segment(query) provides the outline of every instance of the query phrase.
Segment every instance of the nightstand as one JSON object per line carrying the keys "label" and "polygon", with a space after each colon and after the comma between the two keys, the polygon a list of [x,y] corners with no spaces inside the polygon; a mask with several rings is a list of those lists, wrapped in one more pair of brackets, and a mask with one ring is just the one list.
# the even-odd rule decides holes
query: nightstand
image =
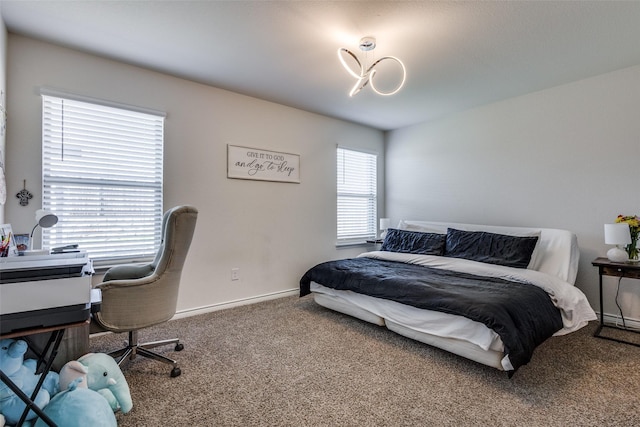
{"label": "nightstand", "polygon": [[629,344],[640,347],[640,344],[636,343],[600,335],[603,328],[609,328],[623,330],[635,333],[640,333],[640,331],[636,330],[618,327],[617,325],[604,325],[603,295],[603,276],[611,276],[625,278],[640,279],[640,263],[625,263],[613,262],[605,257],[598,257],[591,264],[599,268],[599,287],[600,309],[600,324],[594,334],[594,337],[601,338],[623,343]]}

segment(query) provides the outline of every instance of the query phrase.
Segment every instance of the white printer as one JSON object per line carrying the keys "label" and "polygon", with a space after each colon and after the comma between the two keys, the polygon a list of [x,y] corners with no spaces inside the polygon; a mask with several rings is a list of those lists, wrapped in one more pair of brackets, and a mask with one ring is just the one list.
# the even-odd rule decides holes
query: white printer
{"label": "white printer", "polygon": [[89,320],[91,307],[91,276],[93,272],[92,262],[85,251],[73,251],[75,252],[0,258],[0,331],[3,335],[21,330],[79,322]]}

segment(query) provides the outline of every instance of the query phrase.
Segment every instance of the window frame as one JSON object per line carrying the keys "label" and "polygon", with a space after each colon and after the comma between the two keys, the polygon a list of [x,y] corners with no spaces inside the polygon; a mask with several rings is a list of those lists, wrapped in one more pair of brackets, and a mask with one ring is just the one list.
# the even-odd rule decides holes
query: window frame
{"label": "window frame", "polygon": [[[378,153],[374,151],[338,145],[336,151],[336,222],[336,246],[360,245],[365,243],[369,240],[375,240],[377,236],[378,206]],[[367,182],[360,186],[352,182],[350,188],[341,188],[340,180],[345,178],[345,171],[339,169],[344,167],[344,156],[341,161],[341,149],[343,154],[352,154],[356,156],[367,156],[366,165],[358,165],[368,169],[368,176],[362,178]],[[346,224],[340,221],[350,221],[345,218],[341,218],[341,198],[350,198],[352,203],[363,200],[366,206],[366,212],[359,218],[352,218],[351,221],[364,221],[366,225]],[[345,231],[345,228],[353,228]],[[351,167],[355,166],[352,161]]]}
{"label": "window frame", "polygon": [[[153,258],[159,247],[163,212],[164,134],[166,114],[158,111],[50,90],[42,88],[42,208],[51,211],[59,217],[59,222],[54,227],[42,229],[42,247],[54,247],[74,243],[79,243],[79,249],[86,250],[96,266],[107,266],[122,263],[147,261]],[[69,194],[83,199],[85,203],[69,202]],[[101,173],[98,165],[112,165]],[[65,152],[69,160],[67,165],[63,165]],[[72,110],[79,121],[72,122]],[[138,206],[132,206],[132,200],[138,202]],[[90,167],[92,160],[97,166]],[[58,106],[58,112],[51,109]],[[106,130],[101,132],[103,124]]]}

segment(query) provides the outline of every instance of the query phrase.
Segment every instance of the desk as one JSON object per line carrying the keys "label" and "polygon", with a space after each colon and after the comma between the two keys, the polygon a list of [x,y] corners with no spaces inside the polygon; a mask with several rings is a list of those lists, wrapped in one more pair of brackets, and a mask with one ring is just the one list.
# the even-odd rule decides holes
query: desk
{"label": "desk", "polygon": [[39,355],[38,353],[37,372],[42,374],[31,396],[26,395],[21,389],[17,387],[5,373],[0,370],[0,380],[6,384],[26,405],[26,406],[16,427],[21,427],[31,409],[48,425],[52,427],[56,427],[56,425],[33,401],[40,390],[47,374],[51,369],[54,360],[66,329],[87,325],[89,320],[85,321],[69,324],[38,328],[11,333],[0,336],[0,339],[15,338],[23,337],[35,334],[46,333],[51,333],[50,337],[45,347]]}
{"label": "desk", "polygon": [[[34,392],[29,397],[19,389],[4,372],[0,371],[0,379],[27,405],[17,426],[22,425],[31,409],[49,426],[56,426],[33,402],[45,379],[46,375],[51,369],[58,354],[65,331],[71,328],[82,327],[86,330],[86,343],[88,348],[88,329],[91,305],[91,275],[93,271],[92,264],[86,253],[81,251],[77,253],[0,258],[0,338],[13,338],[24,337],[31,351],[37,355],[37,372],[42,374]],[[45,341],[37,349],[34,344],[38,339],[37,334]]]}
{"label": "desk", "polygon": [[604,327],[609,328],[623,330],[635,333],[640,333],[640,331],[636,330],[618,327],[617,325],[604,325],[603,293],[603,276],[611,276],[625,278],[640,279],[640,263],[625,263],[613,262],[603,256],[595,259],[591,264],[599,268],[599,287],[600,309],[600,324],[593,335],[596,337],[606,339],[618,342],[632,345],[640,347],[640,344],[619,339],[610,337],[602,336],[601,332]]}
{"label": "desk", "polygon": [[85,251],[80,253],[0,258],[0,334],[7,334],[24,330],[53,326],[83,321],[89,318],[92,264]]}

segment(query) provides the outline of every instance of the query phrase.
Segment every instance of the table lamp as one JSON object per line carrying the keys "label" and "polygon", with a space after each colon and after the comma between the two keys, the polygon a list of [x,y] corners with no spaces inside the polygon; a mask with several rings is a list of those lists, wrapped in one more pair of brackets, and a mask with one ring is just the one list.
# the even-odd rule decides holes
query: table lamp
{"label": "table lamp", "polygon": [[380,230],[383,230],[381,234],[380,235],[380,239],[384,239],[385,238],[387,233],[387,229],[389,228],[391,223],[389,218],[380,218],[379,227]]}
{"label": "table lamp", "polygon": [[625,262],[629,259],[628,254],[625,250],[619,247],[619,245],[627,245],[631,243],[631,238],[629,224],[625,223],[616,223],[612,224],[604,224],[605,244],[612,245],[616,245],[607,252],[607,258],[613,262]]}
{"label": "table lamp", "polygon": [[37,227],[39,226],[42,228],[49,228],[55,225],[58,221],[58,217],[50,211],[40,209],[36,211],[35,219],[36,217],[36,224],[33,228],[30,234],[29,243],[29,250],[33,250],[33,235]]}

